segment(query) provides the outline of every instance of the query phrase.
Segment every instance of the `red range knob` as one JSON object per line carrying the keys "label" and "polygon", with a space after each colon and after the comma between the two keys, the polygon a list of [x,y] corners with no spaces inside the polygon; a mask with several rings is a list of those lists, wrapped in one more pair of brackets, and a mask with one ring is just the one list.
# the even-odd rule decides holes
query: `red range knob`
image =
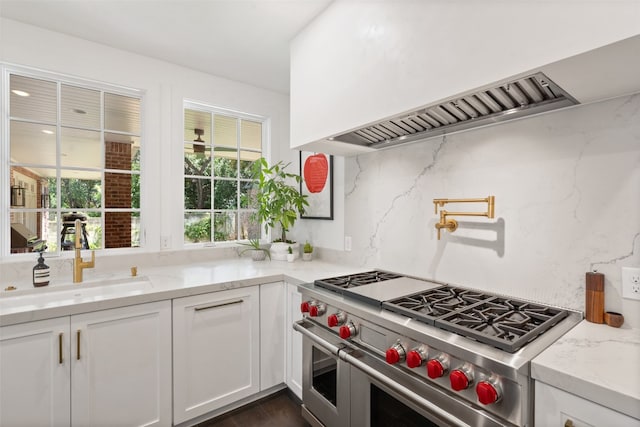
{"label": "red range knob", "polygon": [[392,364],[398,363],[400,360],[400,355],[396,348],[391,348],[386,351],[386,359],[387,363]]}
{"label": "red range knob", "polygon": [[327,321],[328,326],[330,327],[334,327],[339,325],[339,323],[338,316],[335,314],[331,314],[333,315],[328,316]]}
{"label": "red range knob", "polygon": [[460,391],[468,388],[469,384],[469,380],[466,374],[461,370],[453,370],[449,376],[452,389],[456,391]]}
{"label": "red range knob", "polygon": [[316,317],[321,315],[325,313],[326,309],[326,305],[319,303],[315,304],[310,305],[309,310],[309,315],[312,317]]}
{"label": "red range knob", "polygon": [[444,374],[446,369],[445,368],[440,361],[436,359],[432,359],[427,362],[427,371],[429,378],[434,379],[442,377]]}
{"label": "red range knob", "polygon": [[302,313],[308,313],[309,311],[310,306],[308,301],[304,301],[306,302],[302,302],[300,308]]}
{"label": "red range knob", "polygon": [[401,344],[396,344],[390,348],[386,352],[386,361],[390,364],[394,364],[399,362],[404,361],[406,353],[404,349]]}
{"label": "red range knob", "polygon": [[333,327],[341,325],[345,323],[346,319],[346,314],[343,312],[337,312],[337,313],[329,315],[327,318],[327,323],[329,327]]}
{"label": "red range knob", "polygon": [[347,339],[351,337],[356,335],[356,330],[355,326],[351,323],[347,325],[345,325],[340,327],[339,332],[340,337],[343,339]]}
{"label": "red range knob", "polygon": [[413,350],[408,352],[406,359],[407,365],[410,368],[414,368],[418,367],[422,365],[423,361],[422,357],[419,351]]}
{"label": "red range knob", "polygon": [[500,399],[500,394],[498,390],[494,385],[487,381],[482,381],[477,384],[476,389],[476,393],[478,397],[479,402],[485,405],[491,404],[496,402]]}

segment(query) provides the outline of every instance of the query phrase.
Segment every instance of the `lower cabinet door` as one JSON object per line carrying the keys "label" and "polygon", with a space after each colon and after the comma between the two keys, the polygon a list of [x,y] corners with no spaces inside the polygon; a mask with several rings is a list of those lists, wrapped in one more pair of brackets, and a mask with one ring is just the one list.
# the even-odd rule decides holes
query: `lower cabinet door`
{"label": "lower cabinet door", "polygon": [[1,327],[0,332],[0,426],[29,427],[49,427],[70,426],[70,369],[69,346],[69,317],[59,318]]}
{"label": "lower cabinet door", "polygon": [[96,426],[171,426],[171,304],[169,300],[154,303],[144,304],[71,316],[72,400],[72,425],[85,427]]}
{"label": "lower cabinet door", "polygon": [[260,373],[259,286],[248,287],[176,299],[173,300],[173,340],[174,382],[174,423],[177,424],[217,409],[258,392]]}
{"label": "lower cabinet door", "polygon": [[287,283],[286,286],[287,293],[286,304],[286,312],[287,314],[285,322],[286,338],[286,347],[287,351],[286,358],[286,383],[289,389],[300,399],[302,399],[302,335],[293,329],[293,323],[302,319],[302,314],[300,308],[302,300],[297,286]]}

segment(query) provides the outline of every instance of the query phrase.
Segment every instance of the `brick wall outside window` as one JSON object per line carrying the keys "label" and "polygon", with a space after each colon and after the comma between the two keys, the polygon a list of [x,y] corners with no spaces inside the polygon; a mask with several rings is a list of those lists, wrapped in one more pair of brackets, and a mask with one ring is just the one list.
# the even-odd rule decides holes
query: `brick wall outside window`
{"label": "brick wall outside window", "polygon": [[[105,208],[123,208],[130,209],[132,204],[132,178],[131,174],[108,172],[105,172],[104,186]],[[104,221],[105,227],[105,248],[112,248],[131,247],[131,213],[127,212],[105,212],[105,217]],[[105,149],[105,168],[130,171],[132,162],[131,144],[127,143],[111,142],[106,142]]]}

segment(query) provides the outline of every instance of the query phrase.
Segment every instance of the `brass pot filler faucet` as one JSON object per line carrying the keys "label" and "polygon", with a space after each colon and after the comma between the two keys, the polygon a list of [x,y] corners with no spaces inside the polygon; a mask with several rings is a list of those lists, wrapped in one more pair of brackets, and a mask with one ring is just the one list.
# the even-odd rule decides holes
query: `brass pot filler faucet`
{"label": "brass pot filler faucet", "polygon": [[487,203],[487,212],[450,212],[443,209],[440,210],[440,221],[434,225],[437,230],[437,238],[440,240],[442,229],[447,229],[451,232],[454,232],[458,226],[458,222],[454,219],[448,219],[449,216],[484,216],[488,218],[494,218],[495,210],[495,196],[489,196],[485,198],[461,199],[434,199],[433,201],[436,215],[438,212],[438,207],[443,208],[448,203]]}

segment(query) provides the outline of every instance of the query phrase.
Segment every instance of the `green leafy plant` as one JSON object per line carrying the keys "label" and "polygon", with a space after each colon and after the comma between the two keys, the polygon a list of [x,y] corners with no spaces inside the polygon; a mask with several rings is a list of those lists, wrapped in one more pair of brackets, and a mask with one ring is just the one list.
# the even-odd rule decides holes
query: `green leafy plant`
{"label": "green leafy plant", "polygon": [[291,246],[289,246],[287,252],[288,250],[288,254],[293,254],[293,252]]}
{"label": "green leafy plant", "polygon": [[248,243],[241,242],[240,245],[247,246],[247,248],[239,252],[239,255],[241,255],[248,251],[261,251],[265,253],[269,258],[271,261],[271,257],[270,250],[266,248],[261,248],[259,239],[249,239]]}
{"label": "green leafy plant", "polygon": [[256,218],[265,225],[265,231],[280,224],[281,229],[281,242],[287,242],[286,234],[298,218],[298,214],[303,214],[308,203],[305,195],[301,195],[297,186],[291,185],[291,180],[300,185],[301,176],[284,171],[291,163],[285,164],[281,161],[269,167],[265,158],[261,158],[253,164],[253,176],[258,182]]}
{"label": "green leafy plant", "polygon": [[303,247],[303,252],[306,253],[312,253],[313,251],[313,246],[307,241]]}

